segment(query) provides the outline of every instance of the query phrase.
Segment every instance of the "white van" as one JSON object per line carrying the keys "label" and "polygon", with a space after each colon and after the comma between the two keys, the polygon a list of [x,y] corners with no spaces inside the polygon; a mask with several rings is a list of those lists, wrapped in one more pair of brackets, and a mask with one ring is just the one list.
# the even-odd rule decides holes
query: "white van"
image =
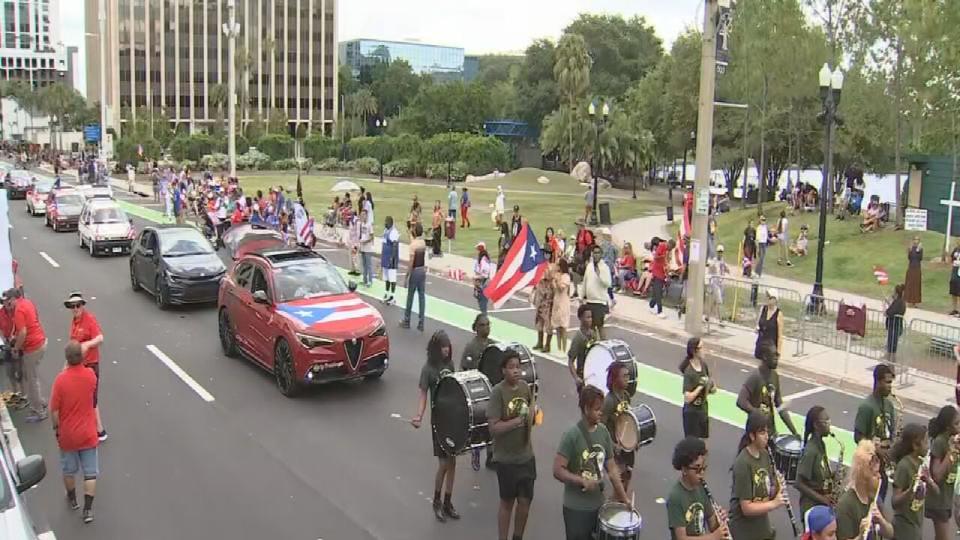
{"label": "white van", "polygon": [[102,198],[94,198],[86,201],[80,215],[78,227],[78,234],[81,247],[89,250],[90,255],[96,257],[99,253],[114,254],[125,254],[129,253],[135,233],[130,219],[114,200]]}

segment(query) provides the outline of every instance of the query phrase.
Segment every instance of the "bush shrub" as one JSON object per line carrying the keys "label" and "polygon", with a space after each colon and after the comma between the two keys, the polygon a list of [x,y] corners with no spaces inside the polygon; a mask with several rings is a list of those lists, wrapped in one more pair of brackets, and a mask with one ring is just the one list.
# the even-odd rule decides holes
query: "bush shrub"
{"label": "bush shrub", "polygon": [[287,159],[277,160],[272,163],[272,168],[279,171],[298,170],[298,161],[300,170],[307,173],[313,166],[312,160],[305,158],[300,158],[298,159]]}
{"label": "bush shrub", "polygon": [[320,161],[316,164],[316,168],[321,171],[343,171],[348,170],[347,163],[341,161],[335,157],[329,157]]}
{"label": "bush shrub", "polygon": [[265,135],[258,140],[256,144],[257,150],[267,155],[273,160],[287,159],[292,158],[293,154],[294,141],[293,138],[286,134],[273,133]]}
{"label": "bush shrub", "polygon": [[329,158],[339,158],[341,149],[339,140],[326,137],[320,134],[315,134],[306,138],[303,143],[304,149],[304,154],[316,162],[320,162]]}
{"label": "bush shrub", "polygon": [[400,177],[411,177],[416,175],[417,169],[415,162],[409,159],[400,159],[389,162],[384,165],[384,174],[389,176]]}
{"label": "bush shrub", "polygon": [[249,170],[261,170],[269,168],[271,161],[268,155],[256,149],[253,149],[237,157],[237,165],[238,169]]}
{"label": "bush shrub", "polygon": [[[426,166],[425,173],[427,178],[432,179],[441,179],[446,180],[448,173],[448,163],[431,163]],[[453,181],[460,181],[465,180],[467,174],[468,168],[466,163],[461,161],[457,161],[449,164],[449,170],[450,176]]]}
{"label": "bush shrub", "polygon": [[368,174],[379,174],[379,161],[374,158],[368,157],[364,157],[348,162],[347,165],[347,169],[353,171]]}
{"label": "bush shrub", "polygon": [[203,156],[200,160],[199,163],[202,168],[213,171],[224,171],[228,169],[229,165],[229,159],[228,155],[221,153],[214,153]]}

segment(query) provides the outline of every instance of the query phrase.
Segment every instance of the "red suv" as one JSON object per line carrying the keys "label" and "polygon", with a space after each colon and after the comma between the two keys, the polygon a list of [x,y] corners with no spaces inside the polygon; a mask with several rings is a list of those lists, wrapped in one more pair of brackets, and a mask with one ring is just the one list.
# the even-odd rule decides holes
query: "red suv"
{"label": "red suv", "polygon": [[321,255],[310,249],[261,249],[241,257],[221,282],[218,304],[219,337],[225,354],[235,356],[240,353],[274,374],[281,393],[291,398],[308,385],[359,378],[374,379],[381,377],[389,364],[389,342],[383,318],[379,312],[355,294],[356,283],[347,284],[336,268]]}

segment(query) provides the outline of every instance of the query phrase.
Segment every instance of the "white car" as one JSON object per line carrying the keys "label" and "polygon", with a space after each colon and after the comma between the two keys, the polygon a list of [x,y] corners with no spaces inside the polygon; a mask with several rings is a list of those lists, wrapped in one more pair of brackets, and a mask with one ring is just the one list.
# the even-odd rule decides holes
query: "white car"
{"label": "white car", "polygon": [[46,201],[49,193],[53,185],[53,181],[47,180],[42,180],[34,184],[28,192],[26,200],[26,209],[27,213],[33,216],[41,216],[45,214],[46,208]]}
{"label": "white car", "polygon": [[97,198],[112,199],[113,197],[113,192],[111,186],[102,186],[87,184],[81,184],[74,187],[88,200]]}
{"label": "white car", "polygon": [[81,212],[78,227],[78,234],[81,248],[87,248],[91,256],[96,256],[101,253],[114,254],[125,254],[129,253],[133,240],[136,235],[132,221],[118,205],[112,199],[93,198],[86,202]]}

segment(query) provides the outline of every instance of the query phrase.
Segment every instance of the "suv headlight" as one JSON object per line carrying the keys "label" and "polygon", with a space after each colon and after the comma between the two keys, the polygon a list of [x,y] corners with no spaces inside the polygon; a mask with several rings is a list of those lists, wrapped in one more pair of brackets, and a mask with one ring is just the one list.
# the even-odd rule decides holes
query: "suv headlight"
{"label": "suv headlight", "polygon": [[329,346],[334,344],[333,340],[318,337],[305,334],[297,333],[296,335],[301,344],[308,349]]}
{"label": "suv headlight", "polygon": [[378,337],[382,337],[387,335],[386,326],[384,322],[381,322],[379,326],[368,336],[372,338]]}

